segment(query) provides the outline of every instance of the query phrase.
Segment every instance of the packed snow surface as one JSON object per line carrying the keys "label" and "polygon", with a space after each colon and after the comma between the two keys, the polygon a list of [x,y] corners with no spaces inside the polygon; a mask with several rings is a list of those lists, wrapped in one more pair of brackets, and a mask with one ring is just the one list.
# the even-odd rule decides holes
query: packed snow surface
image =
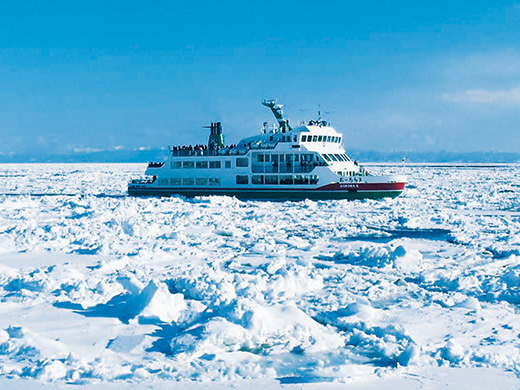
{"label": "packed snow surface", "polygon": [[10,379],[82,385],[147,383],[228,383],[246,380],[275,384],[362,384],[375,378],[392,383],[397,378],[407,378],[426,387],[432,379],[423,373],[441,372],[437,378],[475,370],[486,373],[467,377],[496,378],[518,387],[520,372],[520,165],[481,166],[462,165],[421,166],[401,165],[369,167],[375,173],[405,173],[409,181],[403,194],[395,199],[350,201],[248,202],[228,197],[174,198],[136,198],[126,196],[127,181],[143,173],[143,165],[39,165],[0,165],[0,380]]}

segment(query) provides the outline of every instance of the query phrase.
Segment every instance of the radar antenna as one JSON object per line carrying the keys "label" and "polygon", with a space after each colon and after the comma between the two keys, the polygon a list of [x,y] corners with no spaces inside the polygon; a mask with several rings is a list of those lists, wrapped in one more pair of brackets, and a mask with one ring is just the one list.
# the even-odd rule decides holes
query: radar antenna
{"label": "radar antenna", "polygon": [[264,99],[262,103],[262,105],[263,105],[271,109],[272,112],[276,119],[277,119],[281,132],[291,131],[292,129],[290,125],[289,126],[289,121],[283,117],[283,109],[282,111],[283,106],[279,104],[276,104],[277,99]]}

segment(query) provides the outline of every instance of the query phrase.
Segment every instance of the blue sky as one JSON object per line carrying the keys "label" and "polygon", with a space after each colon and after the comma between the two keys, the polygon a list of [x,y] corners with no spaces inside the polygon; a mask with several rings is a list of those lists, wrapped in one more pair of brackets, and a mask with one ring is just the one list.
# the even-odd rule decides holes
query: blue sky
{"label": "blue sky", "polygon": [[520,3],[496,1],[386,1],[364,2],[339,1],[217,2],[57,1],[0,2],[0,154],[24,153],[72,154],[88,150],[119,150],[206,142],[208,130],[201,127],[213,120],[222,120],[227,141],[235,142],[258,131],[263,121],[274,121],[269,111],[260,105],[262,98],[278,98],[292,124],[314,118],[319,106],[336,128],[345,134],[346,149],[422,151],[496,151],[513,152],[520,151]]}

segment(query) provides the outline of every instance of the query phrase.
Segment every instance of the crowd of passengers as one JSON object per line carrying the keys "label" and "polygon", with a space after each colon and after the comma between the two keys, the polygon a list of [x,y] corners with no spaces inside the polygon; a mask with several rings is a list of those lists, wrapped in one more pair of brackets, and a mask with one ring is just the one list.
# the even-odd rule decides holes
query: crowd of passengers
{"label": "crowd of passengers", "polygon": [[193,146],[192,145],[186,146],[187,145],[179,146],[175,146],[171,148],[171,152],[173,156],[200,156],[205,155],[226,154],[230,154],[231,150],[236,149],[237,145],[230,145],[223,147],[208,147],[208,145],[200,144]]}

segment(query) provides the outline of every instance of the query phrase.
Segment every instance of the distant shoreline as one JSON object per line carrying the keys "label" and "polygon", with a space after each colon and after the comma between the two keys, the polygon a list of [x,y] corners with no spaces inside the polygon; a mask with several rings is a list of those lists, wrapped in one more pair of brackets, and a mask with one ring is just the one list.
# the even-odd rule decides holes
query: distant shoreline
{"label": "distant shoreline", "polygon": [[[483,151],[471,152],[456,152],[446,151],[430,152],[408,151],[381,151],[349,150],[349,156],[363,164],[373,164],[382,163],[387,164],[402,163],[403,158],[406,164],[503,164],[520,163],[520,153],[504,152],[487,152]],[[21,154],[0,154],[0,163],[146,163],[150,161],[164,161],[167,157],[167,151],[163,149],[148,149],[146,150],[131,150],[86,152],[51,155],[41,155],[25,153]]]}

